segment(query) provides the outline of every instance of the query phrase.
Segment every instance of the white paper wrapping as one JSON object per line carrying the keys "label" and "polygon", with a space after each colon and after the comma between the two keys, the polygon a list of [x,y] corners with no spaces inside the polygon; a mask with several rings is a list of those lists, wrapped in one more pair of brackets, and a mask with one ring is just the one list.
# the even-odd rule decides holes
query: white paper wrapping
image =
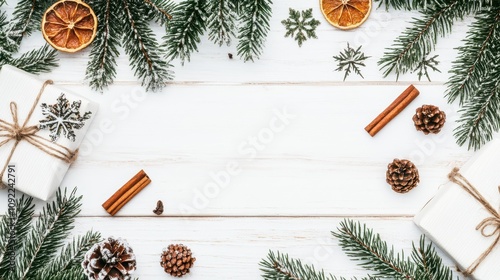
{"label": "white paper wrapping", "polygon": [[[49,155],[26,141],[22,140],[15,150],[10,162],[16,165],[16,189],[29,195],[46,201],[53,195],[60,184],[70,165],[62,160]],[[19,125],[23,124],[44,82],[35,76],[11,66],[5,65],[0,72],[0,119],[10,123],[13,123],[10,107],[10,102],[17,102]],[[80,129],[75,129],[76,138],[74,142],[61,135],[56,143],[66,147],[73,151],[78,148],[97,111],[98,105],[80,96],[53,85],[47,85],[27,125],[37,125],[39,121],[45,118],[42,114],[40,104],[45,103],[49,105],[56,104],[58,97],[63,93],[70,102],[81,100],[80,110],[81,114],[88,111],[92,112],[90,119],[86,120],[84,126]],[[15,142],[11,140],[0,148],[0,168],[3,168]],[[48,128],[35,133],[42,137],[50,140]],[[1,181],[7,185],[8,172],[6,170]]]}
{"label": "white paper wrapping", "polygon": [[[476,230],[476,226],[484,219],[493,216],[479,202],[458,185],[449,182],[439,188],[437,193],[414,218],[416,225],[441,248],[453,258],[461,270],[465,270],[484,252],[491,246],[496,237],[484,237],[480,232]],[[500,140],[494,140],[487,145],[461,168],[460,172],[486,199],[496,209],[500,208],[500,196],[498,188],[500,184]],[[477,268],[472,277],[478,280],[500,280],[500,245],[498,245]]]}

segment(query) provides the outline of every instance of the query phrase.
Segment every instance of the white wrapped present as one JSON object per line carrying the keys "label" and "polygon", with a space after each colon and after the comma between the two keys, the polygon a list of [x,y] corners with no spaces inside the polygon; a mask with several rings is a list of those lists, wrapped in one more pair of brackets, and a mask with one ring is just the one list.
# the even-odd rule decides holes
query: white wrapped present
{"label": "white wrapped present", "polygon": [[500,280],[500,274],[500,180],[500,140],[495,140],[487,145],[460,169],[454,169],[449,176],[449,182],[439,188],[437,193],[414,218],[416,225],[441,248],[453,258],[461,271],[477,280]]}
{"label": "white wrapped present", "polygon": [[[59,186],[71,163],[76,159],[78,148],[97,111],[97,104],[82,97],[53,85],[48,81],[41,81],[35,76],[11,66],[5,65],[0,72],[0,172],[3,187],[9,184],[9,173],[15,177],[15,185],[16,189],[34,197],[44,200],[48,200]],[[15,174],[9,171],[8,165],[15,165]]]}

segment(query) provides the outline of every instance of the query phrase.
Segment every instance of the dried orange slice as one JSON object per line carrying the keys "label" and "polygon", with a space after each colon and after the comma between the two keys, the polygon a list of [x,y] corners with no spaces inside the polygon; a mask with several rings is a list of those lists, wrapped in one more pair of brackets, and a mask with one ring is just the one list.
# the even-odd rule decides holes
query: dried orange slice
{"label": "dried orange slice", "polygon": [[97,19],[95,14],[91,7],[79,0],[61,0],[52,5],[44,14],[42,21],[42,32],[45,39],[51,46],[58,50],[71,53],[76,52],[86,47],[92,42],[96,35],[97,29]]}
{"label": "dried orange slice", "polygon": [[366,21],[370,13],[372,5],[371,0],[320,0],[321,10],[327,21],[332,25],[338,28],[347,30],[355,28],[359,26]]}

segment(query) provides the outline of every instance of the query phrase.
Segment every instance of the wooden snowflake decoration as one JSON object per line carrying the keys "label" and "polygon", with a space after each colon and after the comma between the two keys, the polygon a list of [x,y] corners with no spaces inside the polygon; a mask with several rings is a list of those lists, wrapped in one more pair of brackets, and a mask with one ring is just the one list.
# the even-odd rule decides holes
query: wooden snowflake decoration
{"label": "wooden snowflake decoration", "polygon": [[332,56],[337,62],[337,67],[334,71],[344,71],[345,73],[343,80],[344,82],[351,73],[355,73],[360,76],[364,79],[362,74],[360,68],[366,66],[364,61],[370,57],[367,56],[360,50],[362,46],[360,46],[356,49],[350,47],[349,43],[347,43],[347,48],[340,52],[338,56]]}
{"label": "wooden snowflake decoration", "polygon": [[76,136],[74,130],[81,129],[84,125],[86,120],[90,118],[92,111],[85,112],[82,117],[80,113],[81,100],[75,101],[71,103],[62,92],[61,94],[57,99],[57,103],[53,105],[48,105],[45,103],[41,103],[42,113],[45,117],[45,119],[40,121],[39,128],[42,129],[50,129],[50,137],[53,142],[57,141],[61,134],[62,134],[68,139],[74,142]]}
{"label": "wooden snowflake decoration", "polygon": [[312,12],[312,8],[305,10],[300,12],[291,8],[289,10],[289,18],[280,22],[286,27],[287,31],[284,37],[291,37],[295,39],[300,47],[302,46],[303,42],[309,38],[313,38],[318,39],[315,31],[317,26],[320,25],[320,21],[313,18]]}

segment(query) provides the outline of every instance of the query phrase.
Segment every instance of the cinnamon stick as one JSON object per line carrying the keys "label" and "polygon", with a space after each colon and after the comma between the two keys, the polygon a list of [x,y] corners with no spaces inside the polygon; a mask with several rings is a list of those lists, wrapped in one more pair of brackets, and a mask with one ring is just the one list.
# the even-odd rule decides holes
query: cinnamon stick
{"label": "cinnamon stick", "polygon": [[415,99],[419,95],[419,91],[412,85],[411,85],[401,94],[381,113],[368,125],[364,129],[373,137],[386,125],[395,117]]}
{"label": "cinnamon stick", "polygon": [[102,206],[109,214],[114,215],[128,202],[138,193],[150,183],[151,181],[147,174],[142,170],[131,179],[109,198]]}
{"label": "cinnamon stick", "polygon": [[124,194],[134,185],[138,183],[143,177],[147,176],[143,169],[138,172],[138,173],[127,182],[117,191],[105,202],[101,206],[106,209],[110,208],[112,204],[118,200]]}
{"label": "cinnamon stick", "polygon": [[113,216],[127,203],[151,182],[150,178],[146,176],[137,184],[130,189],[124,196],[113,205],[111,207],[108,212],[109,213]]}

